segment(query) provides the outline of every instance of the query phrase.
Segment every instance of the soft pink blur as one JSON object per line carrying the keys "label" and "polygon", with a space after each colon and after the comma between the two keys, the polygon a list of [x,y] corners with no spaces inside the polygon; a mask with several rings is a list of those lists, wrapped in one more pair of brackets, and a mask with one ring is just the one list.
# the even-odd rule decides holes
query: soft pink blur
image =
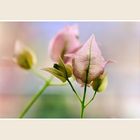
{"label": "soft pink blur", "polygon": [[74,25],[72,26],[68,26],[64,27],[61,31],[57,33],[55,37],[51,40],[51,42],[49,46],[49,50],[51,58],[56,62],[59,62],[59,58],[62,57],[62,59],[63,59],[65,63],[69,62],[72,60],[69,58],[65,57],[66,54],[73,53],[80,47],[80,43],[78,37],[79,37],[79,33],[78,26]]}
{"label": "soft pink blur", "polygon": [[[10,23],[1,22],[0,25],[0,78],[0,94],[11,94],[15,93],[15,94],[19,92],[17,89],[23,84],[25,79],[24,76],[24,70],[23,70],[18,66],[12,62],[13,54],[14,56],[15,43],[17,39],[22,40],[27,43],[28,43],[29,39],[31,39],[32,36],[31,33],[29,35],[30,30],[29,30],[28,26],[23,23]],[[28,41],[27,39],[28,37]]]}

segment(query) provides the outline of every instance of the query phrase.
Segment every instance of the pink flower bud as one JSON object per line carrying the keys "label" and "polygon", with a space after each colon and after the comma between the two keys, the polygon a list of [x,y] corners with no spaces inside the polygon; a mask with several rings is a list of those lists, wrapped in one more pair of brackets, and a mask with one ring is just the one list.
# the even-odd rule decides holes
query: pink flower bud
{"label": "pink flower bud", "polygon": [[98,46],[95,39],[94,35],[92,35],[89,39],[80,49],[75,55],[73,59],[72,65],[73,67],[73,73],[76,78],[77,82],[78,82],[83,85],[84,85],[85,81],[86,81],[86,77],[87,69],[89,69],[88,72],[88,76],[87,83],[88,85],[97,77],[102,74],[103,74],[105,66],[108,62],[104,59]]}
{"label": "pink flower bud", "polygon": [[49,47],[49,53],[53,61],[58,62],[59,62],[60,56],[64,62],[65,63],[71,63],[71,59],[70,57],[66,57],[65,55],[75,53],[78,49],[80,47],[80,43],[78,38],[79,36],[78,26],[74,25],[72,26],[68,26],[64,27],[61,31],[57,33],[55,37],[51,40]]}

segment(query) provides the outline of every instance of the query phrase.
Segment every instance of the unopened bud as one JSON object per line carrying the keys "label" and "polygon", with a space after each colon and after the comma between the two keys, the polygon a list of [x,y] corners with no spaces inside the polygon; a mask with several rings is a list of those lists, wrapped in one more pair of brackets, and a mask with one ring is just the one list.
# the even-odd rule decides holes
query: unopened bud
{"label": "unopened bud", "polygon": [[92,84],[93,89],[98,92],[101,92],[105,90],[107,86],[108,82],[108,79],[106,74],[103,74],[99,76],[100,77],[95,78]]}
{"label": "unopened bud", "polygon": [[27,70],[32,68],[36,63],[37,62],[35,54],[31,49],[24,46],[24,44],[23,44],[19,41],[17,41],[15,45],[15,50],[14,59],[18,65],[22,68],[27,69]]}

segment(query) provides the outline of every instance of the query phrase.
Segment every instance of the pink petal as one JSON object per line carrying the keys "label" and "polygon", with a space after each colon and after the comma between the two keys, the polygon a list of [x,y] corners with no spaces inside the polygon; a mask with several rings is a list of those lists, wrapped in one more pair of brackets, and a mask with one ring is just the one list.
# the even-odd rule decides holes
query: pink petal
{"label": "pink petal", "polygon": [[92,35],[89,39],[83,46],[76,54],[73,60],[73,72],[76,78],[77,79],[81,79],[83,83],[85,82],[87,69],[89,64],[89,56],[90,58],[89,74],[88,77],[88,83],[89,85],[92,80],[93,82],[93,79],[97,77],[104,72],[104,69],[106,62],[102,56],[101,52],[96,42],[94,35]]}
{"label": "pink petal", "polygon": [[65,54],[74,52],[74,50],[79,48],[80,44],[79,39],[78,41],[77,36],[79,36],[78,26],[74,25],[75,26],[67,26],[58,33],[57,34],[51,41],[49,47],[49,53],[53,61],[58,62],[60,57],[65,61],[63,62],[67,62],[69,59],[64,57]]}

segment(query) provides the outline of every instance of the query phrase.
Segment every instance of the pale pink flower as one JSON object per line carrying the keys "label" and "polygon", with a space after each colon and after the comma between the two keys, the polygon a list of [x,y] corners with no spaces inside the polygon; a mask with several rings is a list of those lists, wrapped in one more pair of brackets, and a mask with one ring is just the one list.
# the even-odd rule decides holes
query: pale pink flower
{"label": "pale pink flower", "polygon": [[102,74],[103,74],[105,66],[109,62],[104,59],[98,46],[96,42],[95,37],[93,34],[89,39],[81,48],[75,55],[73,59],[72,65],[73,67],[73,72],[75,77],[77,81],[78,82],[82,85],[84,85],[85,81],[86,81],[86,77],[87,69],[89,69],[87,84],[89,85],[92,81],[96,78]]}
{"label": "pale pink flower", "polygon": [[60,56],[64,62],[65,63],[71,63],[71,57],[69,57],[65,56],[68,54],[72,54],[76,52],[79,48],[80,46],[80,42],[78,38],[79,38],[79,33],[78,26],[76,25],[72,25],[74,26],[68,26],[64,27],[61,31],[57,33],[55,37],[51,40],[49,47],[49,53],[53,61],[58,62],[59,62]]}

